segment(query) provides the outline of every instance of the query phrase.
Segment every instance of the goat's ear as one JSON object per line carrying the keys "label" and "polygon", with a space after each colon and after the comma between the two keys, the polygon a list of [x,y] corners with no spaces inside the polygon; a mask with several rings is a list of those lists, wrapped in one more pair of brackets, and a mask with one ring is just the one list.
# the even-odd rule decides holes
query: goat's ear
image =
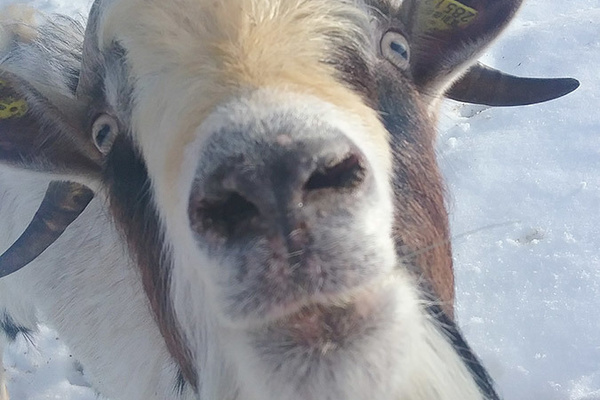
{"label": "goat's ear", "polygon": [[501,31],[512,18],[523,0],[403,0],[401,12],[401,17],[410,45],[410,72],[416,85],[425,91],[432,93],[440,93],[475,60],[480,53]]}
{"label": "goat's ear", "polygon": [[[9,72],[0,70],[0,163],[50,174],[55,178],[80,178],[86,182],[98,180],[100,174],[102,154],[94,144],[91,135],[87,135],[87,106],[74,98],[62,94],[55,89],[39,85],[34,85]],[[41,205],[26,230],[10,248],[0,256],[0,278],[17,271],[33,260],[58,239],[65,229],[82,213],[93,197],[93,191],[78,183],[52,181]]]}
{"label": "goat's ear", "polygon": [[74,98],[67,96],[52,88],[28,82],[11,72],[0,70],[0,163],[8,164],[18,168],[29,169],[64,177],[84,177],[90,180],[99,177],[102,155],[95,146],[88,129],[87,106]]}

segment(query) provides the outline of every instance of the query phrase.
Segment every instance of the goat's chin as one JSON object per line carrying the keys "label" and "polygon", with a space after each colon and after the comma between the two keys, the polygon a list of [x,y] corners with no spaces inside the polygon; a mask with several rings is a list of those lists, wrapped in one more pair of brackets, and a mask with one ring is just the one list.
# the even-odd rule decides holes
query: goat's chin
{"label": "goat's chin", "polygon": [[322,399],[333,398],[346,400],[376,398],[380,400],[396,399],[403,381],[402,377],[407,375],[412,344],[418,338],[420,321],[417,298],[409,287],[400,291],[396,282],[392,285],[384,284],[375,286],[355,294],[339,303],[319,303],[307,304],[291,314],[239,334],[230,349],[244,387],[248,389],[247,397],[253,399]]}
{"label": "goat's chin", "polygon": [[376,284],[371,287],[360,289],[341,296],[318,296],[312,301],[290,307],[288,312],[270,321],[260,328],[253,330],[252,334],[259,338],[264,336],[277,343],[286,343],[290,346],[297,347],[297,351],[317,352],[323,355],[340,350],[354,341],[359,340],[366,334],[365,330],[378,326],[378,319],[384,316],[389,294],[380,291],[381,287]]}

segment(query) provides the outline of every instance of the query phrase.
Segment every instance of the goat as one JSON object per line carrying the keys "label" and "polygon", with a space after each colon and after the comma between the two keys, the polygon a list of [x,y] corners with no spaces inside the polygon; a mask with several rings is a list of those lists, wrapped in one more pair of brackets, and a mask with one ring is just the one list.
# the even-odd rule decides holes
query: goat
{"label": "goat", "polygon": [[0,247],[7,250],[0,258],[0,325],[13,335],[35,329],[38,319],[54,327],[83,365],[94,387],[107,398],[135,400],[166,399],[316,399],[498,399],[488,374],[463,339],[453,320],[454,283],[443,184],[435,159],[435,126],[442,97],[498,106],[530,104],[562,96],[578,87],[576,80],[517,78],[476,63],[477,57],[511,20],[522,1],[518,0],[96,0],[85,28],[66,17],[46,22],[23,37],[7,24],[0,68]]}

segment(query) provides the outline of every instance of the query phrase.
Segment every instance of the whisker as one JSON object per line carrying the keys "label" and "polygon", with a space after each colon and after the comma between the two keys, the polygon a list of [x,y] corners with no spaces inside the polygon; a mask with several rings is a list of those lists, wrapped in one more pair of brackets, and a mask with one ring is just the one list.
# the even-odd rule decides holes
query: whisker
{"label": "whisker", "polygon": [[418,250],[406,254],[401,257],[401,261],[412,259],[428,252],[439,247],[451,242],[451,241],[464,238],[483,231],[514,225],[521,223],[522,222],[517,220],[515,221],[510,221],[488,225],[459,234],[453,236],[448,239],[442,239],[435,242],[430,245]]}

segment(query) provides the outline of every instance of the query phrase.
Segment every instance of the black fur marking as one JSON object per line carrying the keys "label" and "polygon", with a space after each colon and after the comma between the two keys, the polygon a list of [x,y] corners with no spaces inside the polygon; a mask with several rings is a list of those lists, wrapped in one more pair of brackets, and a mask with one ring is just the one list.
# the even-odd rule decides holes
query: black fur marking
{"label": "black fur marking", "polygon": [[144,288],[161,333],[172,356],[178,363],[185,381],[197,389],[197,375],[189,349],[185,345],[176,320],[169,296],[171,260],[163,251],[163,238],[158,215],[151,194],[151,186],[146,167],[128,135],[120,135],[116,140],[108,156],[105,169],[105,184],[110,195],[110,207],[118,226],[124,235],[132,252],[136,257]]}
{"label": "black fur marking", "polygon": [[431,299],[428,299],[430,304],[427,308],[429,315],[437,322],[440,329],[458,355],[459,355],[468,369],[476,383],[484,399],[489,400],[501,400],[495,390],[493,381],[478,358],[471,349],[464,339],[459,329],[456,325],[438,305],[432,304]]}
{"label": "black fur marking", "polygon": [[176,382],[174,386],[174,391],[175,391],[177,395],[183,395],[185,389],[187,384],[187,382],[183,373],[181,370],[179,370],[176,378]]}
{"label": "black fur marking", "polygon": [[6,336],[10,341],[15,341],[18,335],[22,334],[27,341],[31,343],[32,341],[33,330],[19,325],[13,320],[11,316],[6,313],[3,313],[0,319],[0,330],[2,330]]}
{"label": "black fur marking", "polygon": [[[367,105],[374,108],[377,99],[376,84],[374,76],[368,63],[359,50],[351,46],[345,45],[338,45],[331,58],[324,61],[327,64],[333,65],[339,73],[338,79],[347,84],[360,95]],[[340,38],[339,42],[343,42]]]}

